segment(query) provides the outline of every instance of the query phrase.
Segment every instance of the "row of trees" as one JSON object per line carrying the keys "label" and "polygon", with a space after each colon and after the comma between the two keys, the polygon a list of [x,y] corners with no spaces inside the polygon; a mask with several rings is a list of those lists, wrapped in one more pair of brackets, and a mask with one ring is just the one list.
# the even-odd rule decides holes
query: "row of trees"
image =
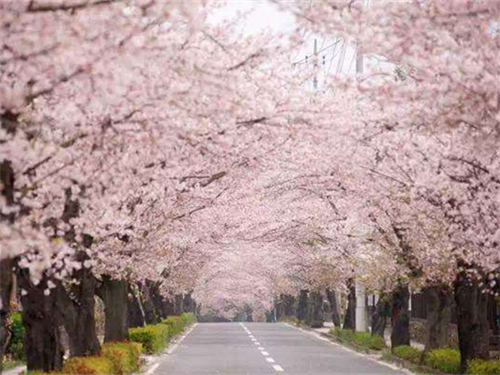
{"label": "row of trees", "polygon": [[[13,0],[0,3],[0,156],[1,336],[9,310],[8,291],[16,272],[23,297],[23,310],[41,309],[51,322],[59,300],[66,300],[64,311],[72,312],[82,326],[90,314],[94,294],[100,288],[105,302],[125,294],[129,284],[158,285],[152,294],[172,299],[173,295],[191,293],[204,309],[231,316],[249,307],[262,317],[280,294],[295,295],[300,290],[348,290],[354,279],[364,283],[369,289],[388,295],[398,292],[404,305],[408,289],[452,290],[458,306],[462,360],[486,356],[485,335],[469,334],[483,327],[485,295],[497,293],[500,233],[500,160],[497,146],[500,128],[498,2],[437,0],[375,3],[366,9],[360,1],[319,1],[312,4],[276,0],[271,3],[296,17],[298,27],[286,42],[272,34],[244,37],[236,31],[239,20],[213,24],[209,18],[218,7],[215,1],[191,2],[144,0]],[[325,92],[307,92],[302,86],[315,72],[294,72],[289,66],[289,52],[298,46],[303,29],[343,37],[354,44],[367,61],[379,61],[356,78],[332,79]],[[52,340],[54,323],[37,336]],[[52,358],[44,368],[58,368]]]}

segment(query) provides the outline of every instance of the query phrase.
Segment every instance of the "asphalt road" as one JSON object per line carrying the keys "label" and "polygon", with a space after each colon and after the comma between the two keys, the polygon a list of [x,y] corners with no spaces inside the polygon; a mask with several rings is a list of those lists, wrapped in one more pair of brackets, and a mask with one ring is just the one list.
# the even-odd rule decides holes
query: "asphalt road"
{"label": "asphalt road", "polygon": [[405,374],[332,344],[313,335],[282,323],[201,323],[176,347],[171,354],[163,357],[153,371],[146,375],[236,375],[243,374],[247,375],[286,374],[309,375],[379,374],[398,375]]}

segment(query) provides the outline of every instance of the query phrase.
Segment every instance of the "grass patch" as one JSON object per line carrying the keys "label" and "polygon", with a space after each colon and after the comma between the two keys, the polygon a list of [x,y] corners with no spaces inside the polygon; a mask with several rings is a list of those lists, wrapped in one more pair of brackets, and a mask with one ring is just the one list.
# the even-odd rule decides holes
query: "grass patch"
{"label": "grass patch", "polygon": [[435,349],[428,352],[425,357],[424,360],[425,365],[439,371],[452,374],[456,374],[460,373],[460,362],[461,358],[459,350],[448,348],[438,348],[440,349]]}
{"label": "grass patch", "polygon": [[422,351],[419,350],[410,346],[404,345],[400,346],[397,346],[397,347],[393,349],[393,354],[397,357],[410,362],[416,364],[420,363],[422,356]]}
{"label": "grass patch", "polygon": [[88,375],[102,375],[115,374],[115,368],[113,362],[107,358],[98,356],[94,356],[92,357],[74,357],[69,359],[65,361],[62,371],[63,374]]}
{"label": "grass patch", "polygon": [[386,347],[383,337],[366,332],[356,332],[352,330],[344,330],[336,327],[330,330],[329,334],[334,337],[341,342],[345,344],[351,345],[365,350],[369,349],[379,351]]}
{"label": "grass patch", "polygon": [[467,374],[476,375],[491,375],[500,374],[500,360],[488,360],[490,361],[484,360],[476,359],[468,362]]}
{"label": "grass patch", "polygon": [[142,350],[142,344],[134,342],[119,342],[115,343],[106,343],[101,346],[101,356],[110,360],[113,365],[113,374],[128,374],[139,370],[141,361],[140,357]]}

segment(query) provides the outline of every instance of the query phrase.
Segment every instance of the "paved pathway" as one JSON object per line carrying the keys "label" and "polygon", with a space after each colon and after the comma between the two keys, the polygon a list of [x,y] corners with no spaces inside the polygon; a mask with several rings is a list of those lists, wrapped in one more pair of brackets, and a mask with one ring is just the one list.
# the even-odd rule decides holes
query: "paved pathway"
{"label": "paved pathway", "polygon": [[405,373],[381,364],[319,338],[315,334],[302,331],[294,327],[281,323],[201,323],[188,335],[170,355],[161,358],[160,362],[149,370],[146,375],[262,375],[282,373],[301,375],[319,375],[374,374],[401,375]]}

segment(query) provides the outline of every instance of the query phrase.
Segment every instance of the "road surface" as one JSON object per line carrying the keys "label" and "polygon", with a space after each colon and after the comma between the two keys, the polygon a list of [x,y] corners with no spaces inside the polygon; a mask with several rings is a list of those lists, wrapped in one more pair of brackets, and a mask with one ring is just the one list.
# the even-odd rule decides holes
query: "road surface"
{"label": "road surface", "polygon": [[168,355],[161,358],[160,362],[146,375],[265,375],[269,374],[324,375],[367,374],[401,375],[405,372],[395,370],[321,339],[312,334],[282,323],[201,323]]}

